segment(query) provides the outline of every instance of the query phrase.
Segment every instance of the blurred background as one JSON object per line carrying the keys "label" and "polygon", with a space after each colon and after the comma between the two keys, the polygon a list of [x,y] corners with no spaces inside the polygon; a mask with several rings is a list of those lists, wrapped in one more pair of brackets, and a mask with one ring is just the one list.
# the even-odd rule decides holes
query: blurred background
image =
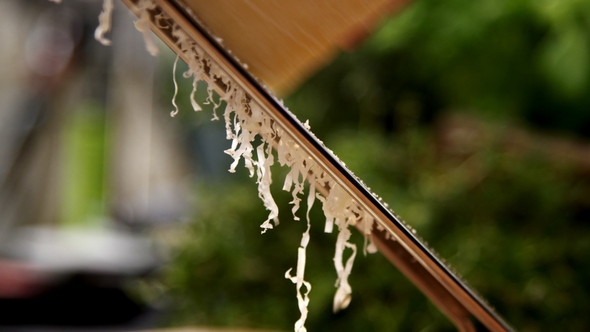
{"label": "blurred background", "polygon": [[[227,174],[232,159],[222,152],[229,146],[222,123],[212,121],[211,105],[196,115],[189,104],[191,82],[182,79],[184,64],[178,66],[180,115],[169,118],[173,88],[171,69],[175,56],[162,44],[159,57],[149,57],[129,11],[117,2],[111,47],[102,46],[92,38],[101,6],[100,1],[66,0],[59,6],[44,0],[0,1],[0,197],[0,302],[2,326],[107,326],[124,329],[164,326],[224,326],[290,330],[299,316],[293,284],[282,276],[296,264],[296,249],[305,224],[291,220],[290,194],[279,190],[285,169],[275,168],[273,193],[281,209],[281,225],[261,236],[259,226],[267,214],[246,171]],[[380,196],[516,329],[524,331],[562,330],[583,331],[590,327],[590,184],[590,2],[579,0],[519,0],[450,1],[416,0],[385,22],[353,52],[343,53],[283,100],[299,119],[309,120],[313,132]],[[354,295],[349,309],[332,314],[335,272],[332,266],[335,236],[323,233],[321,208],[312,209],[312,239],[308,248],[307,278],[313,285],[307,325],[309,331],[453,331],[451,323],[380,254],[357,257],[350,280]],[[199,87],[198,99],[206,101],[205,85]],[[362,245],[362,237],[356,233],[356,245]]]}

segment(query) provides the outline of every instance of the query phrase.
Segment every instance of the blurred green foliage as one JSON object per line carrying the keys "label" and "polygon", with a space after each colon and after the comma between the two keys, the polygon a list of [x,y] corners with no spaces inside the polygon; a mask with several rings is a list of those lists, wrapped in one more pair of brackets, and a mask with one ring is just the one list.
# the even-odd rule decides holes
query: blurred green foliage
{"label": "blurred green foliage", "polygon": [[[389,21],[355,53],[343,54],[285,101],[299,119],[309,119],[314,132],[362,179],[396,211],[519,331],[557,330],[582,331],[590,329],[590,323],[585,315],[590,308],[590,181],[589,170],[551,157],[534,149],[511,151],[502,140],[486,141],[467,153],[455,154],[448,152],[439,136],[440,120],[457,113],[481,118],[499,124],[488,129],[498,138],[507,126],[517,125],[575,136],[590,136],[590,63],[590,1],[520,0],[445,1],[419,0]],[[296,263],[296,250],[305,225],[290,217],[289,194],[279,191],[285,170],[274,168],[275,194],[282,212],[281,225],[261,236],[258,225],[267,217],[253,182],[241,171],[235,183],[207,183],[197,189],[195,221],[186,227],[176,249],[177,257],[168,269],[164,284],[174,309],[170,324],[222,325],[264,327],[290,330],[298,315],[294,287],[282,274]],[[381,255],[357,256],[351,279],[353,298],[350,308],[336,315],[330,312],[336,274],[332,266],[335,235],[322,233],[323,221],[318,203],[314,209],[306,279],[312,282],[310,313],[307,326],[310,331],[447,331],[455,328]],[[357,234],[355,241],[361,249],[363,239]]]}
{"label": "blurred green foliage", "polygon": [[338,108],[339,115],[346,116],[348,125],[363,126],[400,125],[400,120],[392,118],[393,111],[413,106],[418,109],[422,120],[429,121],[440,110],[451,108],[474,112],[495,118],[516,118],[541,127],[575,132],[585,136],[590,135],[590,94],[586,93],[590,87],[590,44],[590,2],[573,0],[563,1],[494,0],[472,1],[453,0],[449,1],[420,0],[407,7],[396,17],[386,22],[362,48],[351,54],[345,54],[292,97],[289,104],[301,117],[308,116],[318,132],[323,132],[323,123],[341,126],[340,121],[320,121],[327,111]]}

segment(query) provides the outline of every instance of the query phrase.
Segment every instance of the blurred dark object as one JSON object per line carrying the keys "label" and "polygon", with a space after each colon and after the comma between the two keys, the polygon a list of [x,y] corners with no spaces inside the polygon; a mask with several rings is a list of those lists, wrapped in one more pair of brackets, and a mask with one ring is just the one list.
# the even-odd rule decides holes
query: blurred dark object
{"label": "blurred dark object", "polygon": [[156,310],[138,303],[130,298],[121,288],[120,282],[113,282],[113,277],[105,276],[74,275],[31,297],[16,299],[0,298],[0,309],[3,313],[0,317],[0,331],[17,331],[21,330],[34,331],[45,331],[54,328],[77,327],[76,330],[100,327],[103,331],[106,327],[123,328],[127,330],[152,327],[157,321],[160,315]]}
{"label": "blurred dark object", "polygon": [[127,329],[152,327],[159,319],[159,312],[154,308],[130,298],[125,289],[131,280],[148,275],[161,265],[149,242],[144,238],[113,230],[84,230],[22,229],[2,246],[2,255],[11,259],[0,262],[0,309],[3,313],[0,317],[0,326],[59,326],[91,327],[96,326],[123,326]]}

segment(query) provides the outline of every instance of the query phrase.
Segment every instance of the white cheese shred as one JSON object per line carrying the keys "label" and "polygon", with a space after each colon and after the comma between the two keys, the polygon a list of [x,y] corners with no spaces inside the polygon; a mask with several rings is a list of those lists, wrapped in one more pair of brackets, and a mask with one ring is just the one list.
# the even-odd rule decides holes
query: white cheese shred
{"label": "white cheese shred", "polygon": [[[337,237],[334,261],[338,278],[335,285],[337,288],[333,304],[333,311],[336,312],[346,308],[350,303],[352,290],[348,280],[356,254],[356,245],[349,242],[351,232],[348,226],[355,225],[359,218],[360,210],[358,206],[346,192],[337,184],[331,182],[330,191],[327,198],[317,196],[323,205],[323,209],[326,219],[326,230],[331,230],[335,223],[339,232]],[[348,259],[344,260],[344,252],[346,248],[353,250]]]}
{"label": "white cheese shred", "polygon": [[102,11],[99,16],[99,24],[95,31],[95,39],[105,46],[109,46],[112,42],[103,36],[111,30],[112,17],[112,13],[114,8],[113,0],[103,0],[103,7]]}
{"label": "white cheese shred", "polygon": [[192,86],[192,90],[190,94],[190,99],[191,105],[193,109],[195,112],[200,111],[202,110],[201,106],[198,104],[195,98],[195,95],[197,91],[198,81],[198,79],[194,78],[193,81]]}
{"label": "white cheese shred", "polygon": [[[291,268],[286,272],[285,277],[293,282],[296,286],[296,295],[298,302],[298,306],[301,314],[300,318],[296,321],[294,330],[297,332],[306,332],[306,329],[304,325],[308,314],[309,294],[311,290],[311,284],[304,280],[304,276],[306,259],[306,248],[310,239],[309,233],[311,224],[309,214],[315,199],[315,188],[313,179],[310,184],[307,202],[307,211],[306,215],[307,223],[307,230],[302,234],[301,244],[298,250],[298,258],[296,274],[294,277],[290,274]],[[303,293],[301,289],[304,284],[307,290]]]}
{"label": "white cheese shred", "polygon": [[179,57],[178,53],[177,55],[173,65],[173,78],[174,90],[174,94],[172,99],[172,103],[175,108],[176,109],[170,113],[171,117],[173,117],[177,115],[179,111],[178,105],[177,105],[176,101],[176,97],[178,93],[178,86],[176,78],[176,70]]}
{"label": "white cheese shred", "polygon": [[[351,233],[346,223],[341,223],[339,226],[339,232],[336,244],[336,252],[334,258],[335,265],[338,277],[336,283],[337,290],[336,291],[333,303],[333,310],[335,313],[347,307],[351,300],[352,289],[348,281],[348,278],[351,272],[356,254],[356,245],[352,244],[347,240],[350,238]],[[345,248],[351,249],[352,253],[344,265],[344,252]]]}
{"label": "white cheese shred", "polygon": [[377,248],[371,238],[372,230],[374,222],[373,216],[372,218],[369,213],[363,210],[363,216],[362,221],[361,219],[362,224],[360,228],[362,230],[364,237],[363,249],[363,253],[365,256],[369,253],[372,254],[377,252]]}
{"label": "white cheese shred", "polygon": [[278,207],[275,202],[270,191],[270,185],[272,182],[270,166],[274,163],[274,157],[271,150],[272,146],[267,144],[266,152],[264,147],[265,143],[261,143],[257,149],[257,153],[258,161],[256,162],[258,179],[257,180],[259,191],[259,195],[266,209],[270,211],[268,218],[260,227],[263,229],[261,233],[265,233],[267,229],[271,229],[274,227],[270,222],[272,219],[278,226],[278,213],[279,215]]}
{"label": "white cheese shred", "polygon": [[137,30],[143,33],[144,39],[146,46],[147,51],[153,56],[156,56],[159,52],[159,50],[153,39],[151,35],[150,22],[150,15],[149,10],[155,9],[156,5],[150,0],[140,0],[136,5],[140,12],[139,16],[139,20],[135,22],[135,26]]}
{"label": "white cheese shred", "polygon": [[[289,279],[296,285],[298,306],[301,313],[301,317],[295,322],[294,331],[297,332],[305,332],[307,331],[304,324],[307,318],[308,312],[307,308],[310,300],[308,295],[311,289],[311,284],[303,279],[304,277],[304,272],[306,261],[305,252],[305,248],[299,246],[298,250],[298,254],[297,271],[295,276],[292,276],[290,273],[292,269],[289,269],[285,274],[285,278]],[[301,289],[303,285],[307,288],[303,293]]]}

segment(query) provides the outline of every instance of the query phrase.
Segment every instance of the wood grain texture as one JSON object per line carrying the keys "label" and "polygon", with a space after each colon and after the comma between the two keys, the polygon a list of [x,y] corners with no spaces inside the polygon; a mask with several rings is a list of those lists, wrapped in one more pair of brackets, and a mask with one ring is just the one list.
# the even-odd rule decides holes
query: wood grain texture
{"label": "wood grain texture", "polygon": [[275,93],[283,95],[291,91],[317,70],[328,63],[342,48],[347,49],[353,47],[387,15],[399,8],[409,0],[220,0],[215,1],[203,0],[182,0],[216,36],[222,39],[224,46],[248,66],[249,71],[270,87]]}

